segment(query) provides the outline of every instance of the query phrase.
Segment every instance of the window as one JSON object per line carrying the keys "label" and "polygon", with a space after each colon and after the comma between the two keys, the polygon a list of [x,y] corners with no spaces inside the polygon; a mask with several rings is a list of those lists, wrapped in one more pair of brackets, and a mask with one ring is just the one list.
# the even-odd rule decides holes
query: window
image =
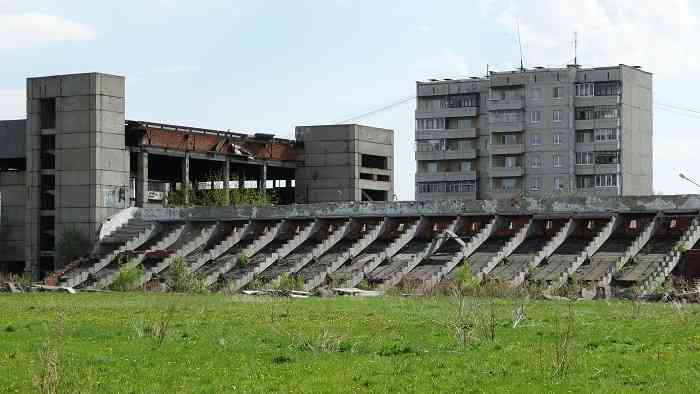
{"label": "window", "polygon": [[545,229],[547,230],[551,230],[552,226],[552,222],[551,220],[547,220],[545,225]]}
{"label": "window", "polygon": [[501,180],[500,190],[509,192],[513,190],[515,187],[515,179],[511,178],[506,178]]}
{"label": "window", "polygon": [[443,108],[443,100],[438,97],[422,97],[418,99],[417,106],[419,110],[437,110]]}
{"label": "window", "polygon": [[554,182],[553,190],[556,192],[564,190],[564,186],[562,182],[560,177],[555,177],[553,178]]}
{"label": "window", "polygon": [[554,132],[553,135],[553,144],[558,145],[558,144],[562,144],[562,133],[560,132]]}
{"label": "window", "polygon": [[585,175],[583,176],[578,176],[576,177],[577,187],[579,189],[585,189],[594,187],[594,176],[592,175]]}
{"label": "window", "polygon": [[593,152],[576,152],[576,165],[592,165],[594,161],[594,156]]}
{"label": "window", "polygon": [[596,107],[595,114],[595,118],[598,119],[617,119],[618,117],[618,110],[616,106],[599,106],[601,107]]}
{"label": "window", "polygon": [[594,90],[594,84],[592,83],[579,83],[581,84],[576,84],[576,96],[579,97],[593,96]]}
{"label": "window", "polygon": [[55,135],[41,135],[41,150],[54,150],[55,148]]}
{"label": "window", "polygon": [[636,229],[637,227],[637,221],[636,219],[632,219],[629,223],[629,229]]}
{"label": "window", "polygon": [[530,144],[534,146],[541,145],[542,145],[541,134],[539,133],[534,133],[530,135]]}
{"label": "window", "polygon": [[441,104],[443,108],[455,108],[474,107],[478,106],[478,100],[479,96],[476,94],[467,94],[465,95],[453,95],[449,96],[445,99],[443,99]]}
{"label": "window", "polygon": [[554,155],[553,153],[553,166],[556,168],[562,167],[563,166],[560,154],[555,153]]}
{"label": "window", "polygon": [[416,119],[416,129],[422,130],[426,130],[445,129],[445,118],[424,118],[420,119]]}
{"label": "window", "polygon": [[426,166],[427,168],[427,172],[432,173],[437,173],[438,171],[438,163],[436,162],[428,162]]}
{"label": "window", "polygon": [[474,181],[463,181],[459,182],[442,182],[420,183],[417,184],[417,193],[470,193],[475,191],[476,186]]}
{"label": "window", "polygon": [[533,100],[540,100],[542,96],[542,92],[541,88],[531,88],[530,91],[530,98]]}
{"label": "window", "polygon": [[530,167],[533,168],[541,168],[542,166],[542,160],[540,156],[532,156],[530,159]]}
{"label": "window", "polygon": [[557,109],[556,108],[553,112],[552,110],[552,121],[555,122],[561,122],[561,111]]}
{"label": "window", "polygon": [[541,178],[537,177],[531,179],[530,188],[533,191],[537,191],[541,190]]}
{"label": "window", "polygon": [[613,96],[619,94],[619,84],[616,80],[611,82],[595,82],[595,96]]}
{"label": "window", "polygon": [[461,167],[461,172],[471,172],[472,170],[472,162],[470,161],[462,161],[460,165]]}
{"label": "window", "polygon": [[612,151],[614,152],[597,152],[596,155],[596,159],[595,157],[596,164],[618,164],[619,162],[619,152],[618,152]]}
{"label": "window", "polygon": [[492,141],[490,142],[494,145],[508,145],[519,144],[523,141],[520,139],[518,135],[512,134],[493,134],[491,137]]}
{"label": "window", "polygon": [[561,98],[563,89],[562,87],[554,87],[553,90],[552,96],[554,99]]}
{"label": "window", "polygon": [[56,107],[54,98],[50,98],[46,99],[40,99],[40,112],[41,110],[40,119],[40,125],[41,129],[54,129],[56,120]]}
{"label": "window", "polygon": [[602,175],[595,175],[595,187],[599,188],[606,187],[617,187],[618,180],[617,178],[617,174],[604,174]]}
{"label": "window", "polygon": [[530,119],[532,123],[536,123],[540,122],[540,111],[531,111],[530,116],[531,119]]}
{"label": "window", "polygon": [[583,130],[581,131],[576,131],[576,143],[592,143],[593,141],[593,131],[591,130]]}
{"label": "window", "polygon": [[472,123],[470,118],[463,117],[465,118],[447,118],[446,123],[446,128],[449,129],[463,129],[470,128],[472,127]]}
{"label": "window", "polygon": [[578,120],[593,120],[595,117],[596,112],[594,108],[595,107],[577,107],[575,110],[575,119]]}
{"label": "window", "polygon": [[522,112],[517,110],[509,110],[507,111],[493,111],[489,112],[489,120],[491,123],[498,122],[517,122],[523,120],[522,116]]}
{"label": "window", "polygon": [[618,141],[618,128],[603,128],[601,129],[595,129],[595,141],[598,143],[602,143],[612,141]]}
{"label": "window", "polygon": [[504,160],[504,167],[507,168],[512,168],[516,167],[516,158],[512,156],[506,156]]}
{"label": "window", "polygon": [[506,99],[506,94],[505,90],[498,90],[492,89],[490,92],[490,100],[495,101],[501,101]]}

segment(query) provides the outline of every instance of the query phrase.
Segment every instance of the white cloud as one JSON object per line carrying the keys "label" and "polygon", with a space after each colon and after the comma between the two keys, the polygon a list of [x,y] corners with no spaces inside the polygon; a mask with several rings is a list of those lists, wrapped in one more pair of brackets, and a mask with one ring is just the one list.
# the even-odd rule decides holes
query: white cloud
{"label": "white cloud", "polygon": [[533,6],[530,2],[522,4],[513,0],[506,2],[496,2],[484,0],[481,7],[490,18],[494,18],[503,28],[515,34],[518,20],[527,64],[550,66],[561,64],[573,59],[573,33],[577,30],[579,37],[579,63],[586,65],[609,65],[621,63],[641,66],[646,70],[656,73],[678,73],[680,68],[692,71],[700,68],[700,55],[691,50],[700,32],[700,21],[688,0],[668,0],[664,1],[648,0],[632,2],[623,2],[612,0],[584,0],[573,2],[554,0],[544,0]]}
{"label": "white cloud", "polygon": [[83,24],[60,17],[52,15],[33,13],[0,13],[0,50],[4,50],[40,46],[56,42],[77,41],[92,40],[96,35],[93,29]]}
{"label": "white cloud", "polygon": [[0,90],[0,120],[7,119],[21,119],[26,117],[26,98],[24,90]]}

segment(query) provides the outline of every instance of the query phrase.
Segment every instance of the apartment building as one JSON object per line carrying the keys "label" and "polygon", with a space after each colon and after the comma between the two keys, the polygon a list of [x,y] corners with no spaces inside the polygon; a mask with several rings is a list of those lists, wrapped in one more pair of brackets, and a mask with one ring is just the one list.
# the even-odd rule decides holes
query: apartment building
{"label": "apartment building", "polygon": [[652,75],[640,68],[622,65],[612,67],[583,68],[573,65],[562,68],[537,68],[505,72],[492,72],[486,77],[452,80],[433,80],[417,83],[416,135],[416,200],[452,199],[483,199],[564,195],[652,195]]}

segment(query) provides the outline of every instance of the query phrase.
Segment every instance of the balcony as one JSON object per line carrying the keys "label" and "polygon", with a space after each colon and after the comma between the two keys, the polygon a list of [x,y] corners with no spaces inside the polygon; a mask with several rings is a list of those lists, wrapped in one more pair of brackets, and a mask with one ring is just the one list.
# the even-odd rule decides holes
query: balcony
{"label": "balcony", "polygon": [[524,173],[523,167],[490,167],[490,176],[493,178],[518,177],[522,177]]}
{"label": "balcony", "polygon": [[620,119],[618,118],[616,119],[602,119],[580,120],[575,120],[575,129],[580,130],[600,128],[612,128],[619,127],[620,123]]}
{"label": "balcony", "polygon": [[574,107],[593,106],[599,106],[616,105],[620,103],[620,98],[617,94],[612,96],[593,96],[575,97],[574,102]]}
{"label": "balcony", "polygon": [[524,121],[520,120],[515,122],[494,122],[489,124],[489,129],[491,133],[503,133],[522,132],[524,129]]}
{"label": "balcony", "polygon": [[449,108],[431,109],[423,110],[417,109],[415,113],[416,118],[446,117],[473,117],[478,116],[479,112],[479,107],[463,107],[459,108]]}
{"label": "balcony", "polygon": [[523,143],[519,143],[515,144],[496,144],[490,145],[490,153],[496,155],[509,155],[520,154],[524,153],[525,149]]}
{"label": "balcony", "polygon": [[455,151],[416,151],[415,156],[416,160],[448,160],[471,159],[475,159],[477,156],[477,149],[465,149],[467,150]]}
{"label": "balcony", "polygon": [[477,174],[475,171],[465,172],[458,172],[438,172],[434,173],[422,172],[417,172],[415,175],[415,182],[434,182],[457,181],[473,181],[477,179]]}
{"label": "balcony", "polygon": [[524,73],[493,73],[489,78],[491,87],[500,87],[519,86],[527,84],[528,75]]}
{"label": "balcony", "polygon": [[499,100],[495,100],[489,101],[489,110],[495,111],[498,110],[513,110],[524,109],[524,97],[515,99]]}
{"label": "balcony", "polygon": [[475,138],[477,137],[477,132],[478,132],[476,128],[467,128],[463,129],[450,129],[428,130],[416,130],[416,140],[441,139],[452,139]]}
{"label": "balcony", "polygon": [[620,150],[620,141],[618,140],[614,140],[612,141],[599,141],[594,144],[594,150],[597,151],[615,151]]}
{"label": "balcony", "polygon": [[491,192],[491,199],[507,199],[520,196],[524,193],[521,187],[514,187],[512,188],[494,188]]}
{"label": "balcony", "polygon": [[417,201],[444,200],[477,200],[477,194],[475,190],[471,192],[436,192],[426,193],[416,192],[415,197]]}

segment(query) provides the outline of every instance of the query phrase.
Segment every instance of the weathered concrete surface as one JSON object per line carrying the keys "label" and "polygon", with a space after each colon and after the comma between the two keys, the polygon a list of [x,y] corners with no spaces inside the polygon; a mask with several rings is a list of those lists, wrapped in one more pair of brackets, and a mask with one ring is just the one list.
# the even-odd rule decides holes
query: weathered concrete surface
{"label": "weathered concrete surface", "polygon": [[265,207],[243,206],[239,207],[193,208],[141,208],[134,212],[134,216],[146,220],[227,220],[247,218],[264,219],[322,217],[403,216],[430,215],[483,214],[499,214],[594,213],[651,211],[700,210],[700,195],[667,195],[665,196],[641,196],[575,197],[539,199],[530,198],[497,200],[457,200],[382,202],[356,202],[301,204]]}

